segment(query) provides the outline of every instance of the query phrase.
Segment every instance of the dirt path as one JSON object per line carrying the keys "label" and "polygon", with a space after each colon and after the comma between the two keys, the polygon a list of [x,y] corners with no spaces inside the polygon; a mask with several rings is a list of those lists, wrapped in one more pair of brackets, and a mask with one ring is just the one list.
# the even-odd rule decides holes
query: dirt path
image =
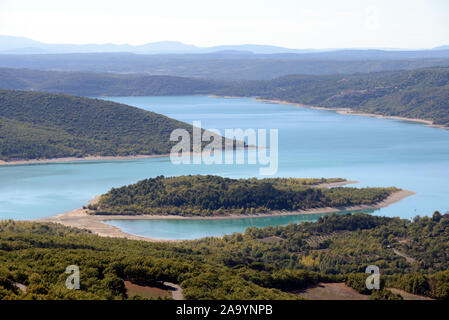
{"label": "dirt path", "polygon": [[401,252],[394,248],[392,249],[395,254],[406,259],[407,262],[411,264],[417,261],[413,258]]}
{"label": "dirt path", "polygon": [[394,293],[397,294],[401,295],[404,299],[405,300],[435,300],[433,299],[425,296],[417,295],[406,292],[406,291],[394,288],[387,288],[385,289],[389,290]]}
{"label": "dirt path", "polygon": [[18,288],[18,289],[24,293],[26,292],[26,288],[27,288],[26,286],[20,283],[16,282],[14,282],[14,286]]}
{"label": "dirt path", "polygon": [[172,296],[174,300],[185,300],[183,294],[182,289],[179,285],[169,282],[163,282],[163,283],[165,286],[173,288],[173,290],[171,290]]}

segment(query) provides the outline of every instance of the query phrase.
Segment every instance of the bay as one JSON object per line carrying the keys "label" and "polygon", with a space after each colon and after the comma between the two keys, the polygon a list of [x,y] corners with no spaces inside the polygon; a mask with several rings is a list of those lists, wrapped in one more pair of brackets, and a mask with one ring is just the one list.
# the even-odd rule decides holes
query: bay
{"label": "bay", "polygon": [[[449,209],[449,131],[430,127],[417,123],[397,120],[343,115],[330,111],[315,110],[293,106],[259,102],[249,98],[213,98],[205,96],[177,96],[173,97],[111,97],[101,98],[139,107],[190,123],[201,120],[203,128],[216,128],[223,131],[227,128],[279,129],[279,169],[276,175],[286,177],[339,177],[360,181],[355,187],[374,186],[393,186],[414,191],[418,194],[372,213],[385,216],[397,216],[410,219],[417,215],[431,215],[436,209],[445,214]],[[103,161],[93,161],[5,166],[0,166],[0,219],[35,219],[72,210],[86,204],[88,200],[115,187],[136,182],[142,179],[159,175],[172,176],[187,174],[213,174],[234,178],[259,176],[259,165],[173,165],[168,158]],[[282,225],[305,218],[294,216],[287,219],[281,217],[228,220],[195,220],[179,223],[165,221],[159,222],[125,220],[109,222],[130,233],[156,238],[178,239],[239,232],[252,225]],[[187,230],[181,237],[179,230]],[[318,217],[308,216],[312,220]]]}

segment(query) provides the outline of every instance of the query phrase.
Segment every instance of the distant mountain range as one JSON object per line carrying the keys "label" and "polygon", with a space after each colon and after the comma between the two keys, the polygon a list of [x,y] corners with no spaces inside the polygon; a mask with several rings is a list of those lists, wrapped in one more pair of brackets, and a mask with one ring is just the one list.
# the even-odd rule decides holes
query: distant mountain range
{"label": "distant mountain range", "polygon": [[175,54],[198,53],[212,53],[216,52],[256,54],[295,53],[313,52],[317,50],[308,50],[292,49],[275,46],[265,45],[255,45],[251,44],[243,45],[227,45],[207,47],[199,47],[175,41],[166,41],[149,43],[135,46],[127,44],[86,44],[82,45],[70,44],[50,44],[37,41],[24,37],[4,36],[0,36],[0,53],[5,54],[37,54],[60,53],[74,53],[115,52],[124,52],[142,54]]}
{"label": "distant mountain range", "polygon": [[407,50],[363,49],[295,49],[269,45],[257,45],[253,44],[233,45],[224,45],[208,47],[199,47],[194,45],[190,45],[175,41],[166,41],[149,43],[141,45],[117,44],[85,44],[81,45],[71,44],[53,44],[45,43],[23,37],[0,35],[0,54],[44,54],[67,53],[92,53],[123,52],[141,54],[206,54],[215,53],[247,55],[254,54],[312,54],[321,53],[325,55],[331,54],[337,52],[341,55],[356,56],[362,53],[369,53],[368,57],[381,55],[389,52],[388,56],[397,56],[415,58],[417,56],[420,58],[426,57],[431,58],[446,58],[449,54],[441,54],[441,51],[449,50],[449,46],[442,46],[427,50]]}

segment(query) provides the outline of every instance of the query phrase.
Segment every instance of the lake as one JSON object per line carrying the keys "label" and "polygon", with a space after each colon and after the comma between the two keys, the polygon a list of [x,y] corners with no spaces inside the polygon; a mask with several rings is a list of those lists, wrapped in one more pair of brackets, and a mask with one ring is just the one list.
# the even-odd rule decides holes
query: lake
{"label": "lake", "polygon": [[[260,102],[247,98],[214,98],[203,96],[177,96],[173,97],[118,97],[102,98],[157,112],[190,123],[200,119],[204,128],[216,128],[222,130],[229,128],[279,129],[279,169],[276,176],[307,177],[338,177],[360,181],[356,186],[393,186],[417,192],[417,194],[372,214],[410,218],[419,215],[431,215],[436,209],[443,213],[449,211],[449,131],[430,127],[417,123],[396,120],[344,115],[333,112]],[[64,163],[0,166],[0,219],[34,219],[69,211],[80,207],[96,195],[107,192],[110,188],[132,183],[145,178],[161,175],[170,176],[188,174],[214,174],[233,178],[258,176],[259,165],[173,165],[168,158],[106,161],[88,161]],[[244,231],[247,226],[282,225],[307,219],[312,220],[318,218],[311,216],[303,217],[292,216],[252,219],[197,221],[164,220],[150,221],[111,221],[126,232],[155,238],[186,239]]]}

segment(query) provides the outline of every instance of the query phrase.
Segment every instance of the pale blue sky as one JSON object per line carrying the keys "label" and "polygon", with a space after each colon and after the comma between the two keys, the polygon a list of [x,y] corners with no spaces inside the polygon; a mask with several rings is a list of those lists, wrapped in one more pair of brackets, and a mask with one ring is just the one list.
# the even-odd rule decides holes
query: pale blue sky
{"label": "pale blue sky", "polygon": [[0,34],[7,35],[23,36],[50,43],[119,43],[142,44],[148,42],[171,40],[202,46],[229,44],[269,44],[295,48],[340,48],[344,47],[427,48],[442,45],[449,45],[449,0],[338,0],[220,0],[148,0],[144,1],[130,0],[79,0],[75,1],[47,0],[0,0]]}

